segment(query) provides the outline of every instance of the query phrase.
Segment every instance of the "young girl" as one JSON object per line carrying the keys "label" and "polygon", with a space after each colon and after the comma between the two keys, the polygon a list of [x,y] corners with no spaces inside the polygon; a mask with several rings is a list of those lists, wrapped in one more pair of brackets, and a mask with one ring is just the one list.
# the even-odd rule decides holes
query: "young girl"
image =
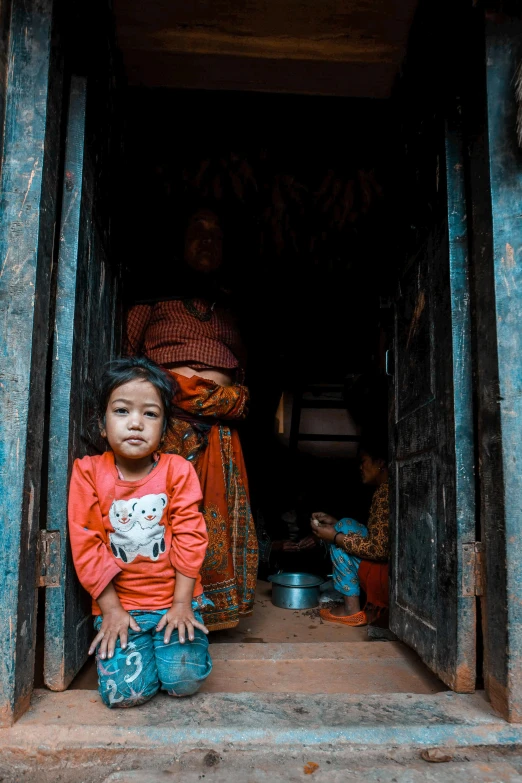
{"label": "young girl", "polygon": [[96,649],[100,695],[108,707],[126,707],[145,703],[161,689],[173,696],[187,696],[196,692],[212,668],[208,647],[207,631],[198,610],[205,604],[201,588],[200,572],[207,546],[206,527],[198,506],[201,499],[200,485],[192,465],[180,456],[156,453],[166,431],[174,391],[171,380],[157,365],[144,357],[114,360],[102,377],[99,405],[101,433],[111,449],[102,455],[76,460],[72,473],[69,501],[69,525],[73,559],[80,582],[92,597],[96,634],[89,651],[91,655]]}

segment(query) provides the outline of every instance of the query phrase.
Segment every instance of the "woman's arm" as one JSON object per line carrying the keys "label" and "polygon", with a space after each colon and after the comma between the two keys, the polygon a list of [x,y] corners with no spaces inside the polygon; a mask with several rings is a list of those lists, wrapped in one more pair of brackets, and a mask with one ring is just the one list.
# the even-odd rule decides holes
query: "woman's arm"
{"label": "woman's arm", "polygon": [[237,384],[229,386],[222,386],[210,380],[205,379],[194,374],[191,378],[179,385],[176,396],[176,403],[185,411],[204,417],[213,417],[225,420],[240,420],[246,417],[249,394],[247,387]]}
{"label": "woman's arm", "polygon": [[389,508],[388,485],[384,484],[375,492],[370,511],[368,523],[368,537],[353,533],[338,537],[337,543],[350,554],[363,559],[379,561],[386,561],[389,556]]}
{"label": "woman's arm", "polygon": [[172,529],[172,547],[170,553],[170,560],[176,572],[195,581],[196,591],[202,592],[200,574],[208,544],[208,537],[205,521],[199,507],[202,497],[201,487],[195,471],[192,465],[181,457],[171,456],[172,463],[169,508],[169,519]]}
{"label": "woman's arm", "polygon": [[311,527],[314,534],[323,541],[332,543],[343,549],[349,554],[362,559],[381,561],[387,560],[389,556],[389,517],[388,484],[382,486],[376,491],[372,503],[368,523],[368,537],[353,533],[344,535],[335,530],[336,519],[331,516],[317,512],[312,515]]}

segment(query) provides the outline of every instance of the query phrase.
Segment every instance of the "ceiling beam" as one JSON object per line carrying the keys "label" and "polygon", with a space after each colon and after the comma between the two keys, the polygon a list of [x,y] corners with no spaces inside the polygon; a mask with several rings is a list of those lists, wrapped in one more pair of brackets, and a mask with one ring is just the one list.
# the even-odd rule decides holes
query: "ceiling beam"
{"label": "ceiling beam", "polygon": [[213,55],[186,55],[163,52],[143,59],[142,52],[126,51],[125,62],[129,84],[133,86],[218,90],[230,90],[356,97],[388,98],[390,94],[396,69],[382,64],[353,64],[324,62],[267,60]]}
{"label": "ceiling beam", "polygon": [[143,34],[138,38],[132,28],[123,27],[118,30],[118,42],[123,52],[132,49],[141,51],[145,54],[153,52],[166,52],[184,54],[219,55],[246,57],[264,59],[362,63],[395,63],[401,57],[402,47],[396,42],[373,40],[341,31],[334,34],[320,34],[305,38],[288,35],[273,36],[245,35],[235,31],[209,31],[198,29],[180,29],[172,28]]}

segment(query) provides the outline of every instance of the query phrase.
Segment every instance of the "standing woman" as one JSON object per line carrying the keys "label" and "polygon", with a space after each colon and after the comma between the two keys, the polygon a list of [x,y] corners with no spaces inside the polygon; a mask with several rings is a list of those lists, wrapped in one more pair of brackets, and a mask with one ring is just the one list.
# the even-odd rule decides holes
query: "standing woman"
{"label": "standing woman", "polygon": [[220,288],[218,275],[222,264],[223,229],[216,214],[208,209],[198,209],[189,218],[185,235],[184,262],[176,280],[176,295],[153,303],[137,304],[129,311],[127,323],[128,353],[144,354],[168,370],[176,381],[177,391],[174,400],[174,412],[162,451],[181,455],[193,463],[200,480],[203,496],[202,510],[207,526],[209,544],[201,573],[204,592],[214,604],[203,611],[205,624],[211,631],[235,627],[241,617],[251,615],[254,603],[258,562],[258,546],[250,505],[247,478],[239,436],[234,425],[246,416],[249,390],[243,385],[242,346],[232,315],[226,306],[227,293]]}

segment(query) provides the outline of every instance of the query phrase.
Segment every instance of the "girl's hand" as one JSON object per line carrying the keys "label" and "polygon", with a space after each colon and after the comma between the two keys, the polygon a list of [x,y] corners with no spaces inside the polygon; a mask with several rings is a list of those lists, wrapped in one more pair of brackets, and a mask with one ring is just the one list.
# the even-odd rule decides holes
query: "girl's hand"
{"label": "girl's hand", "polygon": [[161,619],[156,628],[158,632],[165,628],[164,643],[168,644],[175,629],[178,630],[180,644],[185,644],[186,633],[190,641],[194,641],[194,628],[200,629],[203,633],[208,634],[208,630],[203,623],[196,620],[191,605],[192,601],[186,601],[174,602],[172,606]]}
{"label": "girl's hand", "polygon": [[99,644],[99,649],[98,654],[101,659],[109,658],[113,657],[117,641],[119,636],[122,649],[126,649],[128,638],[128,629],[130,628],[136,632],[141,630],[133,617],[126,611],[120,605],[110,609],[103,614],[103,618],[100,630],[94,639],[89,650],[89,655],[93,654]]}
{"label": "girl's hand", "polygon": [[323,512],[314,512],[311,517],[311,522],[313,530],[320,525],[334,526],[338,520],[332,516]]}

